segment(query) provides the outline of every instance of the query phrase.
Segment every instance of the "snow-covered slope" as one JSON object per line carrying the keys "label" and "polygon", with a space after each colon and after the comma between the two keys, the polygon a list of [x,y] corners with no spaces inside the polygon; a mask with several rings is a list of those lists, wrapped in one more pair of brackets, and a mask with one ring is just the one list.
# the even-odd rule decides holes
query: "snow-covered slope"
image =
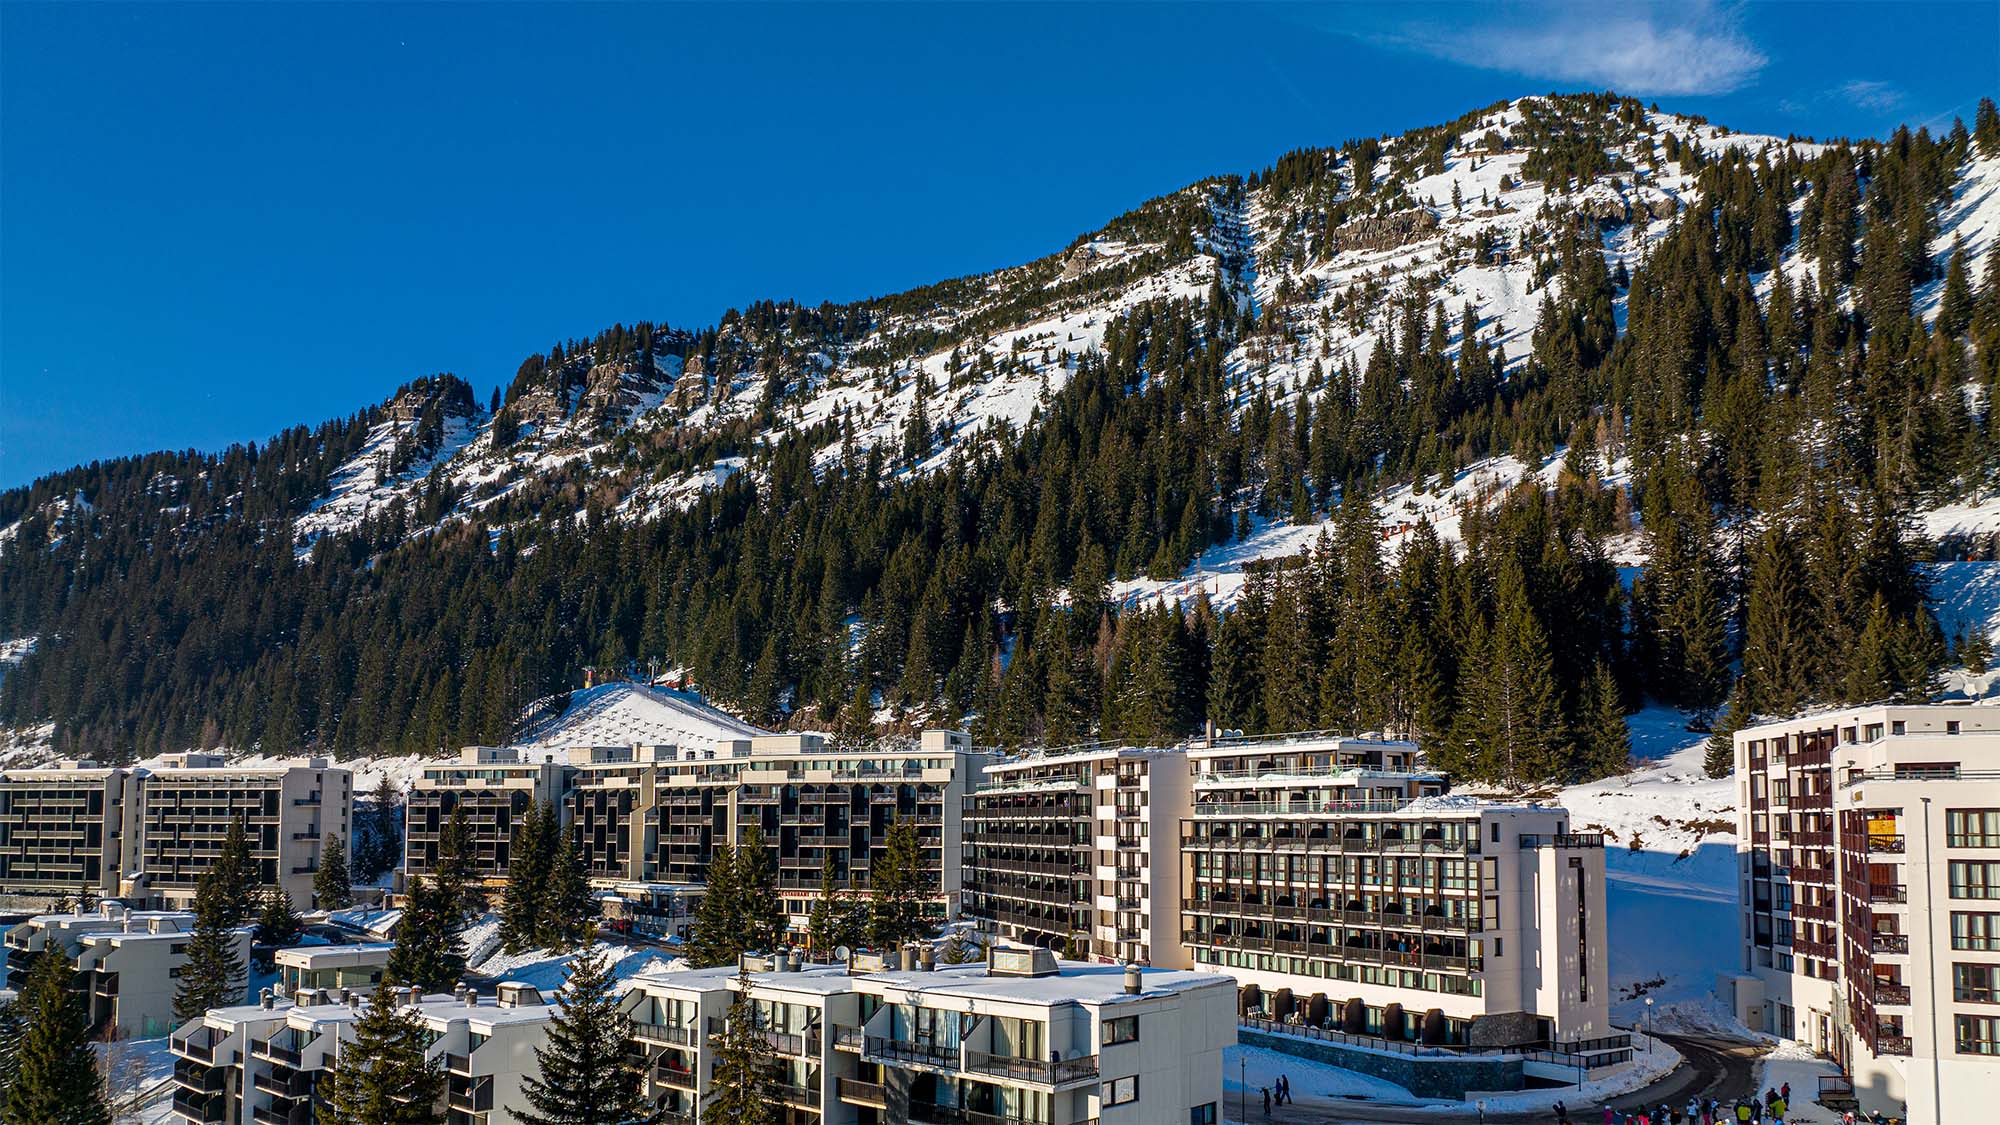
{"label": "snow-covered slope", "polygon": [[558,713],[532,723],[519,739],[523,744],[541,747],[667,745],[706,750],[720,742],[742,740],[769,733],[704,703],[697,694],[630,682],[614,682],[571,693],[567,706]]}

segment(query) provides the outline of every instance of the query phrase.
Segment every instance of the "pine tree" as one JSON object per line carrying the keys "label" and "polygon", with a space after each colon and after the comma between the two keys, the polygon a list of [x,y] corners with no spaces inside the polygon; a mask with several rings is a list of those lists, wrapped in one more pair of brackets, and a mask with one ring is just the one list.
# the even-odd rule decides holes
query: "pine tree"
{"label": "pine tree", "polygon": [[315,874],[313,887],[315,904],[318,909],[331,911],[347,908],[352,902],[352,892],[347,858],[348,848],[346,838],[329,834],[322,842],[320,868]]}
{"label": "pine tree", "polygon": [[930,873],[924,862],[914,823],[899,817],[889,828],[886,836],[884,856],[872,867],[869,912],[869,939],[876,947],[887,949],[927,936],[926,908],[930,891]]}
{"label": "pine tree", "polygon": [[10,1091],[19,1073],[20,1065],[20,1047],[24,1029],[23,1014],[18,1000],[9,1000],[0,1004],[0,1111],[4,1111],[8,1104]]}
{"label": "pine tree", "polygon": [[319,1111],[318,1125],[441,1125],[446,1118],[437,1108],[445,1093],[446,1079],[440,1060],[425,1060],[430,1033],[408,1008],[399,1007],[397,991],[386,981],[376,991],[365,1013],[355,1022],[353,1039],[341,1045],[338,1065],[328,1068],[321,1080],[324,1101]]}
{"label": "pine tree", "polygon": [[630,1029],[605,950],[588,931],[561,990],[559,1007],[549,1021],[546,1044],[535,1051],[539,1073],[522,1080],[528,1108],[515,1107],[514,1117],[525,1125],[655,1125],[663,1112],[644,1095],[641,1073],[627,1061],[626,1038]]}
{"label": "pine tree", "polygon": [[1937,331],[1946,336],[1962,335],[1971,325],[1975,303],[1967,265],[1967,253],[1961,236],[1955,241],[1935,322]]}
{"label": "pine tree", "polygon": [[60,951],[44,951],[34,962],[16,1005],[22,1025],[0,1119],[11,1125],[110,1125],[112,1118],[94,1065],[87,1012],[70,986],[72,967]]}
{"label": "pine tree", "polygon": [[221,861],[198,881],[194,904],[195,924],[188,943],[187,958],[183,965],[173,1007],[175,1018],[181,1022],[199,1017],[212,1008],[243,1002],[245,968],[236,946],[236,926],[249,922],[248,916],[231,916],[237,908],[231,872]]}
{"label": "pine tree", "polygon": [[290,946],[297,941],[301,931],[302,921],[286,891],[280,887],[274,886],[266,889],[256,924],[258,943],[279,948]]}
{"label": "pine tree", "polygon": [[1595,667],[1589,686],[1583,738],[1583,758],[1572,775],[1577,781],[1619,774],[1630,768],[1631,745],[1629,728],[1616,680],[1608,663],[1600,660]]}
{"label": "pine tree", "polygon": [[500,911],[500,934],[503,950],[511,955],[538,947],[544,925],[545,900],[549,890],[549,829],[541,802],[530,805],[516,827],[509,854],[508,876]]}
{"label": "pine tree", "polygon": [[1812,628],[1803,564],[1788,532],[1775,526],[1764,531],[1753,548],[1742,659],[1743,681],[1739,691],[1747,692],[1750,705],[1769,713],[1790,714],[1798,708],[1810,692],[1806,659]]}
{"label": "pine tree", "polygon": [[688,957],[693,967],[712,967],[729,964],[746,948],[740,928],[741,923],[736,886],[736,849],[724,844],[716,848],[706,866],[704,893],[695,913]]}
{"label": "pine tree", "polygon": [[823,856],[819,890],[809,913],[807,935],[808,947],[817,954],[824,955],[853,939],[853,905],[838,885],[833,854],[829,849]]}
{"label": "pine tree", "polygon": [[732,877],[738,918],[738,931],[746,943],[744,949],[767,952],[776,950],[782,943],[789,923],[777,890],[775,863],[760,828],[753,823],[747,828],[737,849]]}
{"label": "pine tree", "polygon": [[553,805],[545,808],[543,815],[549,874],[537,928],[537,941],[543,948],[566,949],[582,940],[591,927],[593,901],[580,854],[570,834],[562,830]]}
{"label": "pine tree", "polygon": [[251,921],[259,907],[258,890],[260,883],[241,817],[233,815],[226,829],[221,851],[205,879],[209,885],[210,905],[224,927],[240,926]]}
{"label": "pine tree", "polygon": [[725,1031],[714,1040],[715,1058],[707,1099],[701,1111],[702,1119],[741,1125],[777,1125],[774,1073],[779,1063],[773,1047],[757,1025],[756,1007],[750,996],[751,985],[747,967],[740,967],[736,981],[736,994],[726,1018]]}
{"label": "pine tree", "polygon": [[383,980],[434,992],[446,992],[459,981],[466,964],[461,945],[463,918],[446,889],[421,878],[411,884]]}
{"label": "pine tree", "polygon": [[1740,677],[1721,719],[1713,727],[1704,758],[1705,773],[1712,778],[1728,777],[1734,770],[1734,733],[1752,723],[1753,714],[1749,691]]}
{"label": "pine tree", "polygon": [[472,852],[471,830],[463,805],[455,805],[440,831],[432,879],[443,893],[442,900],[458,914],[477,914],[484,906],[484,895],[478,885]]}
{"label": "pine tree", "polygon": [[385,872],[397,865],[401,858],[401,794],[385,772],[381,777],[373,793],[369,820],[361,842],[354,852],[355,875],[365,884],[373,883]]}

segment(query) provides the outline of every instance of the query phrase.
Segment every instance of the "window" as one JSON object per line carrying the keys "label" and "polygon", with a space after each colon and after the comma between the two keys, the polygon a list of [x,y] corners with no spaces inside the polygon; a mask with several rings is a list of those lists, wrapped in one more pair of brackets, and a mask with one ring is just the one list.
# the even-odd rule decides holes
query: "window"
{"label": "window", "polygon": [[1956,735],[1961,733],[1961,725],[1959,721],[1953,720],[1946,723],[1946,730],[1948,735]]}
{"label": "window", "polygon": [[2000,1017],[1988,1016],[1956,1015],[1955,1020],[1956,1051],[1963,1054],[2000,1055]]}
{"label": "window", "polygon": [[1191,1125],[1218,1125],[1217,1103],[1207,1103],[1200,1106],[1191,1107],[1189,1121]]}
{"label": "window", "polygon": [[1949,863],[1949,896],[1953,898],[1972,899],[2000,898],[2000,862],[1954,860]]}
{"label": "window", "polygon": [[1947,846],[1969,848],[2000,848],[2000,809],[1952,809],[1947,811]]}
{"label": "window", "polygon": [[1490,831],[1491,835],[1491,840],[1496,843],[1500,840],[1500,827],[1497,821],[1491,825]]}
{"label": "window", "polygon": [[1102,1027],[1102,1045],[1111,1045],[1132,1042],[1138,1040],[1138,1017],[1133,1016],[1105,1020]]}
{"label": "window", "polygon": [[1906,734],[1906,722],[1901,720],[1892,721],[1891,730],[1893,735],[1900,736]]}
{"label": "window", "polygon": [[1103,1093],[1104,1103],[1108,1106],[1122,1105],[1134,1102],[1138,1099],[1138,1076],[1119,1078],[1103,1084]]}
{"label": "window", "polygon": [[2000,965],[1980,964],[1953,964],[1952,969],[1954,1001],[1972,1003],[1989,1003],[2000,1002]]}
{"label": "window", "polygon": [[1951,947],[1956,950],[2000,952],[2000,913],[1955,912],[1950,915]]}

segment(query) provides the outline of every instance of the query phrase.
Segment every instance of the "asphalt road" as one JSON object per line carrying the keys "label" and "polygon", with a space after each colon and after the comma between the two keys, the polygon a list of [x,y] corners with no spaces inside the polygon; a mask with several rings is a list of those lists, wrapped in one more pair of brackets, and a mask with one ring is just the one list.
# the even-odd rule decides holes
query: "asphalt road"
{"label": "asphalt road", "polygon": [[[1755,1062],[1763,1049],[1752,1044],[1663,1034],[1658,1037],[1680,1052],[1684,1061],[1675,1070],[1642,1089],[1609,1099],[1610,1107],[1620,1110],[1659,1105],[1682,1106],[1692,1097],[1713,1098],[1726,1104],[1751,1092]],[[1257,1092],[1250,1092],[1248,1125],[1383,1125],[1435,1125],[1442,1120],[1468,1120],[1477,1116],[1470,1105],[1460,1114],[1438,1109],[1382,1105],[1339,1098],[1311,1098],[1277,1108],[1269,1118],[1264,1117]],[[1554,1125],[1554,1113],[1539,1111],[1527,1113],[1490,1113],[1484,1118],[1488,1125]],[[1604,1103],[1581,1104],[1568,1099],[1572,1125],[1601,1125]],[[1237,1095],[1230,1094],[1224,1108],[1226,1121],[1239,1121]]]}

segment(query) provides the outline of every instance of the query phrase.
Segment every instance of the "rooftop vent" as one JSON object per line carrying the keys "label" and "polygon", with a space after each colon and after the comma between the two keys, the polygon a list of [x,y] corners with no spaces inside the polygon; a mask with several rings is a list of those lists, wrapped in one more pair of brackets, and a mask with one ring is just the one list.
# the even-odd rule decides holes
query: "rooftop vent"
{"label": "rooftop vent", "polygon": [[543,1005],[544,1001],[540,991],[532,985],[516,981],[502,981],[497,987],[497,1002],[499,1007],[508,1008],[536,1007]]}
{"label": "rooftop vent", "polygon": [[1137,964],[1127,963],[1124,967],[1124,990],[1127,995],[1138,995],[1142,990],[1142,972]]}
{"label": "rooftop vent", "polygon": [[1000,948],[989,945],[988,975],[995,976],[1033,978],[1058,975],[1060,971],[1059,965],[1052,951],[1041,948]]}

